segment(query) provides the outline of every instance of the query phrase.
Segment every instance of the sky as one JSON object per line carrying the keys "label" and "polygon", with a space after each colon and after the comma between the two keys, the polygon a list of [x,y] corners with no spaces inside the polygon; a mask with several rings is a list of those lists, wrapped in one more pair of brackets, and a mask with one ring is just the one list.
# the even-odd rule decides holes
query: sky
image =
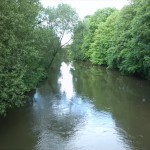
{"label": "sky", "polygon": [[122,9],[121,8],[129,3],[128,0],[41,0],[42,3],[44,7],[51,6],[51,7],[56,6],[61,3],[66,3],[70,5],[74,8],[75,8],[80,18],[84,18],[84,16],[88,15],[92,15],[97,9],[102,8],[110,7],[114,7],[118,9]]}

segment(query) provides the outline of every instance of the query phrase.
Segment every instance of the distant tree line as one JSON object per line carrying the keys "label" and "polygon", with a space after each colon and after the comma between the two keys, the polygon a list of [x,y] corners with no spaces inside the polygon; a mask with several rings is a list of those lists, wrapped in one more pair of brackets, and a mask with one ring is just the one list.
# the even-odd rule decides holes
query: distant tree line
{"label": "distant tree line", "polygon": [[61,49],[61,41],[65,33],[73,30],[74,25],[77,20],[77,15],[75,11],[69,5],[61,4],[54,8],[43,8],[38,0],[1,0],[0,5],[0,115],[5,115],[8,108],[19,107],[23,105],[26,102],[25,93],[29,92],[31,89],[35,88],[39,81],[47,76],[47,69],[52,63],[56,55]]}
{"label": "distant tree line", "polygon": [[88,61],[94,64],[99,65],[103,65],[113,69],[119,69],[120,72],[126,75],[134,75],[139,76],[146,79],[150,79],[150,0],[131,0],[130,5],[126,6],[120,10],[117,10],[113,8],[107,8],[98,10],[91,16],[86,16],[83,20],[78,22],[78,24],[74,30],[73,42],[71,46],[71,55],[75,60]]}

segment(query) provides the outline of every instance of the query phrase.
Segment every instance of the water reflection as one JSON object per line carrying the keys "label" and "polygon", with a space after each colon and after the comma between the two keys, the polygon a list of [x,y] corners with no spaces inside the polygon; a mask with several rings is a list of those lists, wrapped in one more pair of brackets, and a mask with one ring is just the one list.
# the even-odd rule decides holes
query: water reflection
{"label": "water reflection", "polygon": [[66,63],[62,62],[60,69],[61,76],[60,77],[58,80],[58,84],[59,82],[61,86],[60,89],[60,90],[63,94],[64,92],[68,100],[71,100],[69,99],[73,98],[74,94],[74,90],[72,78],[72,74],[70,72],[71,69],[74,69],[71,63],[70,63],[67,65]]}
{"label": "water reflection", "polygon": [[[88,97],[80,95],[75,92],[72,71],[76,71],[75,70],[71,63],[67,64],[63,62],[60,68],[60,75],[58,79],[50,84],[43,84],[43,86],[36,90],[34,97],[34,103],[33,107],[34,109],[33,113],[35,121],[36,126],[34,126],[34,130],[37,134],[39,139],[35,149],[41,150],[44,149],[44,150],[55,149],[63,149],[68,150],[73,149],[75,150],[80,149],[82,150],[87,149],[91,149],[98,150],[99,148],[103,149],[112,150],[120,149],[119,150],[131,149],[128,146],[120,136],[116,127],[114,119],[112,117],[111,113],[100,109],[96,111],[93,99],[89,99]],[[57,82],[57,89],[55,94],[51,92],[51,84],[56,84]],[[73,76],[77,79],[74,80],[78,80],[78,77]]]}
{"label": "water reflection", "polygon": [[135,78],[121,76],[116,72],[112,72],[102,68],[91,66],[87,64],[65,63],[63,62],[60,67],[60,70],[54,68],[50,73],[49,79],[43,83],[37,88],[33,98],[33,104],[34,105],[18,109],[12,110],[5,119],[0,119],[0,149],[25,149],[48,150],[101,150],[149,150],[150,144],[149,140],[150,136],[150,87],[147,81],[143,81]]}
{"label": "water reflection", "polygon": [[[148,139],[150,139],[150,128],[147,126],[150,126],[150,116],[149,118],[150,110],[150,89],[149,84],[145,81],[139,80],[135,78],[121,76],[116,72],[112,72],[101,68],[95,67],[88,67],[81,65],[75,65],[76,71],[73,72],[74,80],[74,86],[78,95],[82,95],[87,96],[91,99],[94,99],[93,103],[97,110],[101,110],[106,111],[111,113],[116,126],[116,130],[118,131],[119,138],[123,140],[130,149],[135,150],[148,150],[150,146]],[[86,83],[89,86],[85,86]],[[78,79],[76,82],[76,77]],[[142,100],[145,98],[145,101]],[[84,72],[81,70],[85,70]]]}

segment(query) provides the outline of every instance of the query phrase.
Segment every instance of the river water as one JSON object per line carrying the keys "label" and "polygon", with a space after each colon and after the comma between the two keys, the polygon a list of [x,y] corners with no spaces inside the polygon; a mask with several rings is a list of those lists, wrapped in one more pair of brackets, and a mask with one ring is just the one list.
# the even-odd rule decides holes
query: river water
{"label": "river water", "polygon": [[62,62],[58,73],[55,69],[51,72],[48,79],[37,88],[33,96],[33,103],[32,105],[9,112],[7,117],[0,120],[0,150],[21,150],[25,149],[42,150],[150,150],[150,84],[146,81],[135,78],[122,76],[117,72],[108,70],[104,68],[95,67],[87,64],[76,64]]}

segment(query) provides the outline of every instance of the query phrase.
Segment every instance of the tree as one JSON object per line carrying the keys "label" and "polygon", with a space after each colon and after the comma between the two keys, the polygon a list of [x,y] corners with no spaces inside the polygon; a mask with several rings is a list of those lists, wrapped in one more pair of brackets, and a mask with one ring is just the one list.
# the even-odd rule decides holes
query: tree
{"label": "tree", "polygon": [[50,64],[52,63],[56,55],[59,51],[64,45],[68,44],[68,43],[71,39],[71,38],[63,44],[62,43],[62,41],[64,37],[66,34],[70,34],[70,36],[73,32],[73,30],[78,21],[78,16],[76,12],[73,8],[69,7],[71,6],[67,4],[60,4],[55,8],[56,7],[51,8],[51,7],[46,8],[44,17],[46,22],[47,27],[51,28],[57,35],[59,38],[59,43],[60,43],[63,45],[59,46],[61,47],[53,48],[53,56]]}
{"label": "tree", "polygon": [[[106,8],[102,14],[100,15],[104,14],[104,16],[102,17],[104,21],[100,22],[99,21],[99,25],[96,31],[95,32],[94,37],[94,41],[95,42],[91,43],[90,50],[88,51],[91,51],[91,56],[90,61],[95,64],[106,65],[107,65],[106,57],[107,55],[107,51],[110,46],[111,42],[112,32],[114,28],[114,26],[115,18],[117,17],[117,13],[115,9],[109,9],[111,10],[107,9]],[[105,14],[105,10],[107,12],[109,10],[109,11],[109,15],[105,16],[106,13]],[[108,18],[105,18],[106,17]]]}
{"label": "tree", "polygon": [[75,27],[74,31],[73,42],[71,46],[71,50],[72,50],[71,52],[73,59],[78,60],[86,60],[85,53],[82,48],[83,43],[84,41],[84,37],[87,32],[88,32],[87,25],[85,20],[81,21],[79,21],[77,26]]}
{"label": "tree", "polygon": [[[40,8],[39,2],[36,0],[24,0],[20,1],[20,0],[16,1],[6,0],[1,0],[0,7],[0,14],[1,12],[0,19],[0,55],[0,114],[5,114],[7,108],[10,108],[15,106],[19,107],[20,106],[24,103],[23,98],[25,97],[24,94],[27,91],[31,88],[25,80],[27,76],[30,76],[32,80],[35,76],[33,76],[32,72],[35,68],[33,67],[32,63],[29,64],[30,61],[31,63],[31,59],[36,60],[37,58],[36,51],[33,46],[33,35],[34,28],[36,24],[36,17]],[[33,80],[32,85],[34,84],[34,80]],[[29,72],[30,69],[30,74]]]}
{"label": "tree", "polygon": [[45,77],[47,69],[50,66],[59,50],[61,49],[61,41],[63,37],[66,33],[71,32],[73,28],[77,18],[75,11],[68,5],[59,5],[58,8],[47,9],[45,10],[40,4],[39,0],[18,0],[14,1],[10,0],[2,0],[0,4],[0,21],[0,59],[0,114],[5,115],[8,108],[19,107],[23,105],[26,101],[25,94],[33,88],[35,88],[39,81]]}
{"label": "tree", "polygon": [[150,80],[150,50],[149,52],[150,46],[150,24],[149,20],[150,16],[150,1],[144,0],[131,0],[130,4],[119,11],[114,10],[116,9],[108,8],[96,11],[96,13],[90,17],[87,27],[88,31],[83,35],[83,39],[79,41],[76,40],[76,37],[78,37],[79,33],[75,32],[74,38],[76,45],[82,41],[81,49],[76,50],[76,54],[78,54],[87,60],[95,64],[104,65],[108,66],[108,68],[115,68],[120,70],[122,74],[131,75],[137,75]]}
{"label": "tree", "polygon": [[[104,51],[108,48],[107,47],[104,49],[103,45],[108,45],[107,42],[107,40],[102,42],[105,38],[107,38],[105,34],[104,27],[105,29],[106,30],[108,29],[105,27],[105,23],[107,19],[116,9],[112,8],[107,8],[103,9],[100,9],[94,13],[94,15],[90,17],[89,24],[89,32],[88,36],[85,37],[85,43],[82,45],[86,48],[88,48],[86,53],[87,59],[88,57],[90,61],[95,64],[106,64],[104,53],[107,53]],[[100,42],[101,44],[102,47],[100,47]],[[103,36],[102,38],[102,34],[104,34]],[[110,32],[109,31],[105,31],[108,32]],[[87,43],[88,41],[89,43],[89,44]]]}
{"label": "tree", "polygon": [[150,20],[150,1],[144,0],[141,1],[137,0],[133,0],[134,4],[134,9],[136,13],[136,15],[133,20],[132,23],[132,33],[134,38],[132,39],[131,44],[131,45],[135,46],[133,48],[134,50],[132,54],[132,58],[133,56],[135,60],[136,58],[136,62],[133,64],[137,66],[136,73],[140,74],[142,77],[146,77],[146,78],[150,79]]}
{"label": "tree", "polygon": [[125,54],[129,54],[128,51],[132,51],[130,47],[128,46],[132,45],[130,43],[132,38],[131,29],[131,23],[135,15],[132,4],[128,6],[124,7],[119,13],[114,25],[114,29],[112,35],[111,41],[112,41],[111,45],[108,50],[108,54],[107,59],[109,69],[110,68],[119,68],[121,72],[125,73],[124,69],[122,68],[123,66],[123,62],[125,61],[124,56],[125,58]]}
{"label": "tree", "polygon": [[59,41],[59,39],[55,32],[50,28],[44,27],[38,27],[40,28],[36,28],[35,33],[35,45],[37,50],[38,48],[39,58],[39,62],[40,60],[39,64],[42,65],[42,68],[46,68],[50,66],[52,58],[53,58],[53,49],[59,49],[61,44]]}

